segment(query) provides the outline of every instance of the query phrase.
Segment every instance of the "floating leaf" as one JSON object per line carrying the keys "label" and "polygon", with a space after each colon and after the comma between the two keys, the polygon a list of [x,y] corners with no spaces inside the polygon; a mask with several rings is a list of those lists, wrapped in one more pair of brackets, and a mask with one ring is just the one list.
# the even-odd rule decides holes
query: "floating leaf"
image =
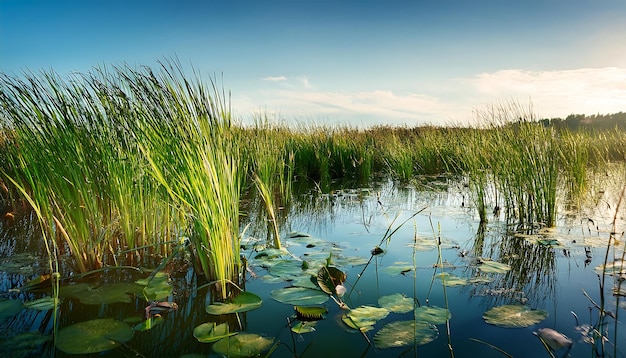
{"label": "floating leaf", "polygon": [[510,270],[511,268],[509,265],[487,259],[480,259],[480,263],[478,266],[478,270],[484,273],[504,273]]}
{"label": "floating leaf", "polygon": [[543,239],[538,239],[537,242],[539,244],[542,246],[554,247],[558,247],[562,245],[561,244],[557,239],[553,239],[545,238]]}
{"label": "floating leaf", "polygon": [[303,271],[302,265],[302,261],[294,260],[277,260],[266,263],[267,267],[269,273],[274,276],[279,277],[290,280],[297,276],[302,275]]}
{"label": "floating leaf", "polygon": [[389,295],[378,298],[378,304],[382,307],[387,309],[392,312],[401,313],[406,313],[412,311],[414,308],[415,303],[414,299],[407,297],[400,293]]}
{"label": "floating leaf", "polygon": [[297,287],[301,287],[313,289],[318,289],[317,283],[317,279],[315,276],[303,275],[305,276],[300,276],[295,279],[295,280],[291,282],[292,285]]}
{"label": "floating leaf", "polygon": [[46,311],[52,309],[57,305],[59,304],[59,299],[52,297],[45,297],[32,301],[26,302],[25,301],[23,307],[29,309],[33,309],[41,311]]}
{"label": "floating leaf", "polygon": [[441,279],[444,285],[449,286],[447,287],[460,286],[466,285],[469,283],[467,279],[463,278],[444,272],[444,273],[437,274],[437,278]]}
{"label": "floating leaf", "polygon": [[296,312],[299,320],[304,321],[312,321],[324,319],[324,315],[329,311],[325,307],[317,306],[294,306],[294,309]]}
{"label": "floating leaf", "polygon": [[547,317],[548,313],[543,310],[535,310],[531,309],[527,306],[521,305],[505,305],[492,308],[483,314],[483,318],[487,323],[501,327],[508,328],[515,328],[528,327],[541,321]]}
{"label": "floating leaf", "polygon": [[322,304],[328,300],[329,296],[321,290],[298,287],[291,287],[272,291],[271,294],[272,298],[278,301],[286,304],[306,306]]}
{"label": "floating leaf", "polygon": [[318,321],[306,321],[302,322],[302,321],[292,327],[291,330],[293,332],[299,334],[315,332],[316,331],[315,326],[317,322]]}
{"label": "floating leaf", "polygon": [[151,329],[155,326],[163,322],[164,320],[161,316],[157,315],[158,316],[152,316],[149,318],[139,323],[132,327],[133,332],[134,331],[146,331]]}
{"label": "floating leaf", "polygon": [[257,295],[253,293],[244,291],[235,297],[229,299],[222,303],[218,302],[207,306],[206,308],[206,312],[213,315],[218,315],[234,313],[239,312],[244,312],[256,309],[262,306],[262,299]]}
{"label": "floating leaf", "polygon": [[289,233],[289,238],[306,238],[311,237],[311,235],[306,233],[300,232],[293,232]]}
{"label": "floating leaf", "polygon": [[468,282],[472,284],[485,284],[493,282],[494,279],[492,277],[480,276],[476,276],[468,279]]}
{"label": "floating leaf", "polygon": [[214,322],[209,322],[200,325],[194,328],[193,333],[194,337],[201,343],[209,343],[214,342],[227,337],[237,334],[236,332],[230,333],[228,323],[222,323],[218,325]]}
{"label": "floating leaf", "polygon": [[141,286],[131,283],[122,283],[104,284],[100,286],[91,285],[84,283],[79,284],[60,286],[59,296],[68,297],[77,299],[84,304],[95,305],[117,303],[130,303],[133,296],[141,292]]}
{"label": "floating leaf", "polygon": [[438,330],[436,326],[425,322],[418,322],[411,320],[413,321],[400,321],[387,324],[376,333],[373,338],[375,346],[380,349],[417,345],[423,345],[432,341],[438,337]]}
{"label": "floating leaf", "polygon": [[617,259],[619,260],[611,262],[606,263],[606,265],[603,264],[595,267],[595,272],[599,274],[604,273],[610,275],[622,275],[626,274],[626,260]]}
{"label": "floating leaf", "polygon": [[368,263],[369,259],[361,256],[339,256],[341,257],[336,257],[334,261],[336,265],[343,266],[360,266],[365,265]]}
{"label": "floating leaf", "polygon": [[368,331],[372,329],[374,324],[379,320],[386,318],[389,313],[389,309],[369,306],[361,306],[351,310],[344,314],[342,318],[343,322],[351,328],[356,329],[363,331]]}
{"label": "floating leaf", "polygon": [[283,248],[279,249],[273,248],[269,248],[259,252],[254,258],[256,259],[260,259],[264,258],[271,259],[279,257],[290,254],[287,250]]}
{"label": "floating leaf", "polygon": [[406,264],[402,263],[395,263],[395,264],[384,268],[383,271],[384,272],[391,276],[395,276],[399,274],[404,274],[413,270],[413,266],[411,265]]}
{"label": "floating leaf", "polygon": [[241,333],[234,336],[221,339],[213,344],[213,349],[216,353],[235,358],[240,357],[246,357],[257,356],[269,348],[273,344],[273,339],[269,339],[255,334]]}
{"label": "floating leaf", "polygon": [[172,294],[173,289],[169,282],[169,278],[168,275],[162,272],[158,272],[151,280],[145,279],[137,280],[136,283],[140,285],[144,285],[143,292],[144,297],[148,301],[158,300],[162,300],[166,298]]}
{"label": "floating leaf", "polygon": [[86,354],[102,352],[115,348],[121,343],[130,340],[133,336],[133,330],[125,323],[109,318],[103,319],[96,319],[75,324],[64,328],[59,331],[57,336],[56,343],[57,348],[65,353],[74,354]]}
{"label": "floating leaf", "polygon": [[419,321],[423,321],[432,324],[443,324],[451,318],[451,314],[449,310],[445,308],[435,307],[423,306],[415,309],[415,319]]}
{"label": "floating leaf", "polygon": [[317,282],[322,291],[330,295],[332,294],[336,294],[336,287],[343,284],[346,279],[346,274],[342,271],[332,266],[324,267],[320,268],[317,275]]}
{"label": "floating leaf", "polygon": [[22,307],[22,303],[20,300],[16,300],[0,299],[0,324],[9,318],[10,318],[16,315],[21,311]]}

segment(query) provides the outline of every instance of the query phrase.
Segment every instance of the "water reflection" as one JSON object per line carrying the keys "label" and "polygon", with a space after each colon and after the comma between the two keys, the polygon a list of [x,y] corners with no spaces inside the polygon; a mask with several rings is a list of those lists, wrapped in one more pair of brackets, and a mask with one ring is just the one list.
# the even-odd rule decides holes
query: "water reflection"
{"label": "water reflection", "polygon": [[[401,185],[388,180],[377,181],[365,188],[347,188],[332,184],[326,193],[311,187],[297,191],[290,205],[281,209],[278,214],[282,238],[293,259],[314,261],[329,258],[348,274],[346,303],[353,308],[363,305],[377,306],[379,297],[397,293],[413,298],[417,305],[448,306],[451,312],[450,337],[456,353],[462,356],[483,349],[472,338],[492,343],[513,355],[541,356],[546,353],[531,331],[539,326],[516,332],[486,325],[481,314],[493,306],[520,304],[550,312],[549,319],[540,324],[565,332],[574,340],[582,334],[574,328],[586,322],[597,324],[608,317],[588,317],[587,311],[598,311],[581,292],[583,288],[598,303],[597,273],[593,271],[604,255],[613,213],[618,196],[606,187],[601,194],[593,183],[590,188],[598,193],[595,204],[575,207],[572,203],[564,204],[558,228],[553,231],[537,226],[522,227],[495,214],[488,223],[479,223],[474,211],[468,204],[462,183],[449,178],[425,178],[420,182]],[[300,335],[292,333],[289,324],[294,308],[271,299],[271,291],[294,284],[281,278],[266,279],[272,274],[254,259],[257,252],[253,245],[241,248],[258,278],[249,277],[246,288],[262,297],[264,302],[260,309],[246,313],[214,316],[205,313],[211,294],[203,277],[194,272],[188,254],[176,256],[166,267],[174,291],[166,300],[178,303],[178,310],[163,314],[163,322],[147,331],[135,332],[133,339],[117,349],[100,356],[180,356],[184,354],[211,355],[211,344],[198,343],[192,329],[205,322],[228,323],[233,329],[276,337],[281,343],[272,356],[349,356],[378,357],[403,354],[432,356],[448,354],[446,326],[439,326],[441,337],[425,346],[384,350],[375,349],[368,342],[375,332],[361,334],[349,329],[341,321],[342,311],[329,300],[327,318],[319,322],[314,333]],[[36,223],[28,212],[24,212],[10,221],[0,220],[0,296],[5,299],[29,301],[48,295],[47,291],[26,293],[14,291],[36,276],[46,272],[46,263]],[[16,356],[65,356],[54,349],[51,337],[54,322],[50,310],[24,309],[0,323],[0,347],[15,346],[13,339],[26,332],[37,332],[44,338],[26,353],[14,352]],[[130,322],[142,320],[147,301],[139,294],[129,296],[130,303],[87,305],[74,298],[63,299],[57,321],[59,327],[104,317]],[[245,234],[266,246],[273,242],[272,229],[259,198],[251,195],[243,202],[242,226],[249,225]],[[134,270],[110,270],[78,280],[63,283],[94,282],[100,285],[134,281],[148,275]],[[619,295],[613,301],[611,289],[622,284],[616,276],[606,287],[606,304],[623,311]],[[488,259],[510,266],[504,272],[482,272],[479,261]],[[458,286],[448,286],[444,294],[439,276],[442,272],[460,277],[464,282]],[[305,233],[318,241],[308,245],[288,236],[293,231]],[[604,324],[611,342],[624,337],[623,332]],[[142,261],[142,266],[157,267],[161,258],[147,256]],[[391,316],[378,323],[374,329],[395,319],[411,319],[411,314]],[[570,352],[571,356],[588,356],[588,350],[576,346]],[[411,269],[391,275],[388,268],[405,265]],[[581,323],[576,325],[569,311],[579,312]],[[372,249],[379,245],[385,252],[379,255],[371,255]],[[398,231],[388,240],[382,240],[390,229]],[[487,348],[480,356],[495,356]]]}

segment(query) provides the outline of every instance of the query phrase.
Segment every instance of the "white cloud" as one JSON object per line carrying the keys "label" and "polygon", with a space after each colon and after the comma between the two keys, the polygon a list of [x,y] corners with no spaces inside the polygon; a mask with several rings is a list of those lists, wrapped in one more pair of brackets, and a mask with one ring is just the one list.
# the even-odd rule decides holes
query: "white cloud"
{"label": "white cloud", "polygon": [[529,71],[517,69],[502,70],[489,73],[481,73],[470,77],[451,79],[440,79],[437,85],[437,93],[402,92],[389,89],[362,91],[320,90],[317,85],[312,85],[307,76],[293,77],[266,77],[265,80],[277,82],[279,86],[272,88],[265,87],[254,94],[241,94],[241,102],[233,103],[240,113],[258,113],[260,108],[267,113],[279,113],[287,122],[304,118],[335,123],[348,123],[356,125],[391,124],[433,124],[468,123],[474,121],[474,112],[497,102],[515,101],[523,105],[532,103],[532,110],[538,118],[555,117],[565,117],[571,113],[602,114],[626,111],[626,69],[613,67],[547,71]]}
{"label": "white cloud", "polygon": [[275,82],[279,82],[287,80],[287,77],[283,76],[269,76],[261,78],[261,80]]}
{"label": "white cloud", "polygon": [[547,71],[504,70],[491,73],[482,73],[470,78],[458,80],[462,83],[469,85],[468,91],[473,92],[475,97],[488,99],[500,98],[513,98],[532,101],[535,112],[541,117],[564,117],[571,113],[600,114],[612,113],[626,110],[626,69],[611,67],[605,68],[587,68],[571,70]]}

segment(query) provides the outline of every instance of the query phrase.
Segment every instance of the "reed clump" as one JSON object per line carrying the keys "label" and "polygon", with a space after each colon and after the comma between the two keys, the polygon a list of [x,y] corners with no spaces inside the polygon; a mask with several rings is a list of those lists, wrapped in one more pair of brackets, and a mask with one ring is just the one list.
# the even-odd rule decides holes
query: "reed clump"
{"label": "reed clump", "polygon": [[228,96],[211,81],[207,85],[195,75],[191,77],[174,61],[161,63],[159,69],[123,66],[97,69],[89,73],[61,77],[52,72],[26,73],[21,76],[0,75],[0,174],[0,199],[16,209],[22,201],[39,210],[46,236],[54,240],[56,254],[72,256],[68,271],[85,272],[108,265],[141,264],[146,255],[168,255],[184,236],[190,238],[195,249],[198,267],[218,288],[216,294],[226,298],[239,279],[240,201],[243,193],[258,192],[264,201],[275,246],[281,246],[277,221],[288,214],[294,181],[313,181],[322,192],[330,192],[336,181],[352,181],[364,186],[381,173],[408,184],[416,175],[448,175],[463,179],[481,221],[488,221],[490,208],[502,209],[508,220],[555,225],[561,187],[571,196],[582,200],[588,190],[588,171],[601,168],[609,161],[625,161],[626,133],[617,129],[608,131],[576,131],[548,126],[535,117],[531,107],[514,102],[496,104],[475,112],[479,124],[474,127],[379,127],[364,128],[314,126],[294,128],[274,123],[266,116],[260,115],[252,127],[241,126],[232,118]]}

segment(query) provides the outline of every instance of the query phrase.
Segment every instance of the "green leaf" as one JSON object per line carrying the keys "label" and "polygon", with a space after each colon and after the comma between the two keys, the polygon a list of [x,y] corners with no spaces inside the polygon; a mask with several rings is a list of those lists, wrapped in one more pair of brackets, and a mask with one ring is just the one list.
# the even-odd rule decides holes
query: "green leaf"
{"label": "green leaf", "polygon": [[33,309],[41,311],[46,311],[52,309],[57,305],[58,305],[60,300],[56,298],[52,297],[45,297],[33,301],[25,302],[24,303],[23,307],[29,309]]}
{"label": "green leaf", "polygon": [[228,323],[223,323],[218,325],[214,322],[208,322],[198,326],[194,328],[193,333],[194,337],[201,343],[209,343],[214,342],[227,337],[237,334],[237,332],[230,333]]}
{"label": "green leaf", "polygon": [[376,348],[383,349],[387,348],[420,345],[426,344],[432,341],[438,337],[438,329],[433,325],[426,322],[418,322],[411,320],[413,321],[400,321],[387,324],[376,333],[373,338]]}
{"label": "green leaf", "polygon": [[489,324],[495,325],[499,327],[510,328],[516,328],[527,327],[537,323],[548,317],[548,313],[543,310],[535,310],[523,305],[504,305],[492,308],[483,314],[483,319]]}
{"label": "green leaf", "polygon": [[505,273],[511,269],[509,265],[487,259],[480,259],[480,263],[478,266],[478,270],[484,273]]}
{"label": "green leaf", "polygon": [[332,294],[336,294],[336,286],[341,285],[346,279],[346,274],[342,271],[332,266],[325,266],[320,268],[317,274],[317,282],[322,291],[330,295]]}
{"label": "green leaf", "polygon": [[262,303],[262,299],[257,295],[253,293],[244,291],[235,297],[229,299],[225,302],[221,303],[216,303],[206,306],[206,312],[210,314],[215,315],[229,314],[233,313],[250,311],[261,307]]}
{"label": "green leaf", "polygon": [[424,306],[416,308],[415,313],[415,319],[419,321],[423,321],[432,324],[444,324],[447,320],[451,318],[451,314],[448,309],[437,307],[433,307]]}
{"label": "green leaf", "polygon": [[395,276],[400,274],[404,274],[409,272],[413,270],[413,266],[411,265],[406,264],[402,263],[395,263],[395,264],[384,268],[382,271],[386,273],[391,276]]}
{"label": "green leaf", "polygon": [[437,278],[441,279],[443,284],[449,287],[460,286],[466,285],[469,284],[468,280],[464,278],[463,278],[444,272],[445,273],[437,274]]}
{"label": "green leaf", "polygon": [[273,339],[263,337],[256,334],[245,333],[241,333],[231,337],[224,338],[214,343],[212,348],[215,352],[232,358],[257,356],[268,349],[273,344]]}
{"label": "green leaf", "polygon": [[282,303],[293,305],[305,306],[322,304],[328,300],[329,296],[321,290],[298,287],[290,287],[272,291],[271,294],[272,298]]}
{"label": "green leaf", "polygon": [[141,286],[133,283],[120,283],[106,284],[98,286],[83,283],[61,286],[59,292],[59,296],[73,298],[78,300],[84,304],[95,305],[117,303],[130,303],[133,296],[141,292]]}
{"label": "green leaf", "polygon": [[316,331],[315,326],[317,322],[318,321],[308,321],[302,322],[303,321],[299,322],[291,328],[291,331],[297,334],[301,334],[314,332]]}
{"label": "green leaf", "polygon": [[302,275],[303,271],[302,265],[302,261],[294,260],[277,260],[265,263],[268,271],[271,275],[285,279],[293,279],[293,277]]}
{"label": "green leaf", "polygon": [[412,311],[414,308],[415,303],[414,299],[406,297],[406,296],[400,293],[396,293],[391,295],[383,296],[378,299],[378,304],[382,307],[387,309],[392,312],[401,313],[406,313]]}
{"label": "green leaf", "polygon": [[373,329],[373,325],[379,320],[386,318],[390,311],[385,308],[381,308],[369,306],[361,306],[351,310],[344,314],[342,318],[343,322],[351,328],[360,330],[365,332]]}
{"label": "green leaf", "polygon": [[143,294],[146,300],[146,301],[161,300],[165,299],[173,293],[173,289],[169,282],[169,278],[168,275],[162,272],[158,272],[151,280],[145,279],[137,280],[136,282],[137,284],[145,286],[143,289]]}
{"label": "green leaf", "polygon": [[160,316],[153,316],[139,323],[132,327],[133,332],[134,331],[146,331],[151,329],[155,326],[159,324],[163,323],[164,319]]}
{"label": "green leaf", "polygon": [[133,336],[133,330],[125,323],[109,318],[103,319],[96,319],[75,324],[64,328],[59,331],[57,336],[56,345],[59,350],[69,354],[88,354],[101,352],[116,348],[121,343],[130,340]]}
{"label": "green leaf", "polygon": [[326,307],[320,306],[294,306],[294,310],[296,311],[298,318],[302,321],[314,321],[323,319],[325,314],[328,312]]}

